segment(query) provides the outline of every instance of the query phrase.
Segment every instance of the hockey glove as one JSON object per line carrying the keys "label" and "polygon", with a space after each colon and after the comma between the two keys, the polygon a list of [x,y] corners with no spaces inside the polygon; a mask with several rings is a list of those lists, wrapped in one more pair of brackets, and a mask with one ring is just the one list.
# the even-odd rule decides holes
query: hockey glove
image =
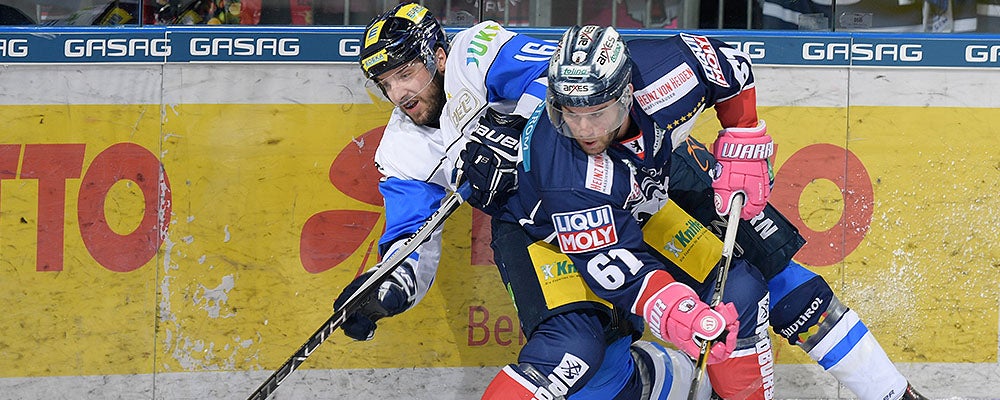
{"label": "hockey glove", "polygon": [[678,282],[673,282],[660,289],[649,297],[643,308],[643,315],[650,327],[651,332],[660,339],[671,343],[695,359],[699,356],[701,343],[706,340],[716,340],[709,352],[708,364],[714,364],[727,360],[735,348],[739,326],[738,314],[733,303],[722,303],[714,310],[700,300],[695,292],[685,284]]}
{"label": "hockey glove", "polygon": [[[362,300],[361,306],[349,314],[342,326],[345,335],[356,340],[366,341],[372,339],[377,328],[376,321],[382,318],[399,314],[413,305],[416,291],[413,268],[411,258],[402,263],[381,285],[366,298]],[[357,291],[366,280],[375,272],[374,268],[357,277],[343,290],[334,303],[334,309],[340,309],[350,296]]]}
{"label": "hockey glove", "polygon": [[773,179],[769,162],[769,158],[773,155],[774,150],[772,138],[767,134],[765,123],[761,120],[756,128],[728,128],[721,131],[713,147],[713,153],[718,162],[712,174],[713,180],[712,186],[715,193],[714,203],[718,214],[723,216],[728,215],[734,196],[738,193],[744,193],[746,202],[740,216],[743,219],[748,220],[759,214],[766,205],[770,192]]}
{"label": "hockey glove", "polygon": [[491,215],[498,213],[517,187],[517,172],[518,150],[521,133],[527,122],[525,118],[514,114],[506,115],[488,108],[486,112],[480,119],[478,127],[471,134],[470,140],[460,154],[459,168],[462,169],[464,178],[468,181],[472,189],[472,194],[465,201]]}

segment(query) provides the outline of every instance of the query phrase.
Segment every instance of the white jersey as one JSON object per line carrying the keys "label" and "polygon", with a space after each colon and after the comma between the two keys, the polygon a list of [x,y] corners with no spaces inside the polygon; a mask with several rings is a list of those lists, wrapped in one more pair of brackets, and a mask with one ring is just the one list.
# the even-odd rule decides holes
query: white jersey
{"label": "white jersey", "polygon": [[449,147],[457,147],[465,144],[454,140],[445,141],[440,129],[415,124],[400,108],[394,108],[384,131],[382,139],[375,155],[376,167],[385,178],[391,177],[407,180],[423,181],[443,188],[454,189],[451,185],[451,178],[456,160],[445,157]]}
{"label": "white jersey", "polygon": [[[495,22],[487,21],[462,31],[454,37],[446,64],[444,88],[447,100],[440,122],[441,129],[417,125],[397,107],[393,110],[375,157],[376,166],[383,176],[378,187],[385,200],[386,230],[379,242],[381,255],[388,254],[419,227],[440,205],[447,192],[455,190],[454,175],[455,165],[479,118],[489,106],[503,112],[528,116],[545,98],[545,75],[548,59],[555,49],[553,44],[507,31]],[[416,289],[412,305],[422,299],[433,282],[441,255],[441,228],[413,254]]]}
{"label": "white jersey", "polygon": [[451,41],[451,49],[446,63],[444,88],[447,100],[440,121],[443,136],[464,142],[447,154],[450,159],[456,160],[467,139],[488,107],[507,114],[514,113],[527,118],[545,98],[547,65],[549,58],[556,48],[554,44],[509,31],[492,21],[486,21],[457,33]]}
{"label": "white jersey", "polygon": [[[383,176],[378,186],[383,195],[386,215],[386,229],[379,242],[380,254],[387,255],[403,244],[402,239],[415,232],[431,214],[439,207],[447,188],[451,188],[451,177],[455,164],[445,156],[448,146],[456,143],[445,143],[439,129],[417,125],[398,108],[394,108],[384,131],[383,136],[375,155],[376,167]],[[414,262],[415,290],[410,301],[415,305],[425,296],[435,277],[441,254],[441,237],[442,227],[439,227],[425,243],[418,247],[410,257]]]}

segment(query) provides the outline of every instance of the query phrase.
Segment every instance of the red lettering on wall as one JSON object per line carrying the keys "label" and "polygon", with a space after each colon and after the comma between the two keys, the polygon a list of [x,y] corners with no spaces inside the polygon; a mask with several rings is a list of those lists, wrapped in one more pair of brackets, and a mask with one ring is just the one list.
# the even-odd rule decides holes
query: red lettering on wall
{"label": "red lettering on wall", "polygon": [[485,306],[469,306],[468,331],[468,338],[467,345],[473,347],[486,345],[492,338],[495,343],[501,346],[508,346],[514,343],[514,335],[516,330],[517,340],[517,345],[522,345],[527,341],[521,329],[518,320],[507,315],[500,315],[492,325],[490,323],[490,312]]}
{"label": "red lettering on wall", "polygon": [[[812,266],[826,266],[840,262],[858,246],[870,228],[874,198],[871,180],[861,160],[847,149],[830,144],[814,144],[799,150],[786,161],[776,175],[774,188],[770,201],[792,223],[797,226],[808,242],[795,256],[796,260]],[[830,229],[820,232],[812,230],[803,222],[799,209],[799,199],[805,187],[816,179],[825,179],[833,182],[840,189],[844,202],[844,209],[839,221]]]}
{"label": "red lettering on wall", "polygon": [[59,271],[63,269],[66,180],[80,177],[85,149],[85,144],[26,144],[24,148],[24,152],[20,175],[20,179],[36,179],[38,183],[37,257],[36,271]]}
{"label": "red lettering on wall", "polygon": [[[486,324],[489,319],[489,312],[485,307],[479,306],[469,306],[468,331],[468,346],[481,346],[486,344],[489,340],[490,331]],[[481,332],[482,339],[477,339],[478,336],[477,331]]]}
{"label": "red lettering on wall", "polygon": [[[6,179],[14,179],[17,173],[17,169],[20,153],[20,145],[0,145],[0,183]],[[0,184],[0,193],[2,193],[2,184]]]}
{"label": "red lettering on wall", "polygon": [[493,252],[490,246],[491,242],[491,220],[490,216],[477,209],[473,209],[472,220],[472,228],[471,235],[472,239],[471,246],[471,265],[495,265],[493,258]]}
{"label": "red lettering on wall", "polygon": [[503,315],[498,318],[495,325],[494,334],[497,343],[503,346],[509,346],[513,341],[507,338],[513,330],[513,324],[511,319],[509,316]]}
{"label": "red lettering on wall", "polygon": [[[154,257],[166,234],[171,200],[169,182],[158,158],[143,147],[130,143],[118,143],[102,151],[89,166],[80,188],[77,213],[81,237],[89,252],[100,265],[112,271],[127,272],[140,267]],[[37,256],[36,271],[62,271],[64,258],[66,179],[79,179],[84,167],[86,144],[26,144],[22,145],[0,145],[0,179],[34,179],[38,181],[37,237],[36,248]],[[110,189],[118,180],[129,179],[138,185],[144,196],[145,204],[142,221],[132,233],[120,235],[111,230],[105,218],[104,201]],[[17,168],[22,147],[23,151],[19,174]]]}
{"label": "red lettering on wall", "polygon": [[[118,143],[107,148],[95,157],[82,180],[79,194],[78,217],[81,234],[85,245],[92,257],[107,269],[117,272],[128,272],[140,268],[155,256],[166,234],[171,208],[171,194],[169,182],[158,158],[146,149],[134,143]],[[144,209],[141,221],[133,232],[123,235],[116,233],[108,224],[105,212],[105,200],[111,187],[120,180],[130,180],[140,188],[144,198]]]}

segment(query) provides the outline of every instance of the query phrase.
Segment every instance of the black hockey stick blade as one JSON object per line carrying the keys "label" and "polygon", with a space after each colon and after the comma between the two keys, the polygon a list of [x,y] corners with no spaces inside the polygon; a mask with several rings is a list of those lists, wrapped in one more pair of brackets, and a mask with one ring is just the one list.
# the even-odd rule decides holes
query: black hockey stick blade
{"label": "black hockey stick blade", "polygon": [[324,342],[343,324],[348,316],[363,305],[363,300],[379,287],[384,280],[411,254],[430,237],[433,232],[462,204],[471,191],[468,184],[464,184],[447,198],[440,207],[404,244],[401,248],[375,266],[376,270],[362,285],[356,292],[345,301],[341,308],[335,310],[332,316],[317,329],[303,345],[262,383],[248,398],[248,400],[264,400],[270,397],[281,383],[295,370]]}
{"label": "black hockey stick blade", "polygon": [[[709,305],[714,308],[721,303],[724,289],[733,256],[739,222],[745,197],[741,194],[737,194],[733,200],[728,218],[722,249],[723,261],[719,273],[716,278],[713,296]],[[710,392],[706,386],[707,381],[705,377],[709,352],[713,341],[707,340],[701,343],[699,356],[696,363],[693,379],[688,396],[688,400],[697,400],[699,396]]]}

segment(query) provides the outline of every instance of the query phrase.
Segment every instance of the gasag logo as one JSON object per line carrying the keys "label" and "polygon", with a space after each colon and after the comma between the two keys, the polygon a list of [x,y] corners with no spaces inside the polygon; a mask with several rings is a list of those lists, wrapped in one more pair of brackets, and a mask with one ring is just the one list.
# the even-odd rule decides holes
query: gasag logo
{"label": "gasag logo", "polygon": [[9,57],[13,58],[18,57],[27,57],[29,48],[27,39],[0,39],[0,57]]}
{"label": "gasag logo", "polygon": [[893,43],[831,43],[810,42],[802,44],[802,59],[810,61],[883,61],[918,62],[923,60],[923,49],[921,44]]}
{"label": "gasag logo", "polygon": [[65,40],[63,48],[63,55],[68,58],[113,57],[133,57],[137,56],[152,57],[167,57],[171,55],[172,48],[169,39],[130,38],[128,39],[120,38],[106,39],[100,38],[90,39],[71,39]]}
{"label": "gasag logo", "polygon": [[610,205],[605,205],[600,207],[566,213],[553,214],[552,218],[561,251],[566,254],[579,253],[605,248],[618,242],[617,234]]}
{"label": "gasag logo", "polygon": [[189,51],[191,56],[272,56],[291,57],[300,55],[300,46],[298,38],[284,37],[238,37],[234,38],[216,37],[212,38],[206,37],[196,37],[189,40]]}
{"label": "gasag logo", "polygon": [[971,63],[996,63],[1000,58],[1000,45],[993,45],[989,46],[983,45],[968,45],[965,49],[965,61]]}

